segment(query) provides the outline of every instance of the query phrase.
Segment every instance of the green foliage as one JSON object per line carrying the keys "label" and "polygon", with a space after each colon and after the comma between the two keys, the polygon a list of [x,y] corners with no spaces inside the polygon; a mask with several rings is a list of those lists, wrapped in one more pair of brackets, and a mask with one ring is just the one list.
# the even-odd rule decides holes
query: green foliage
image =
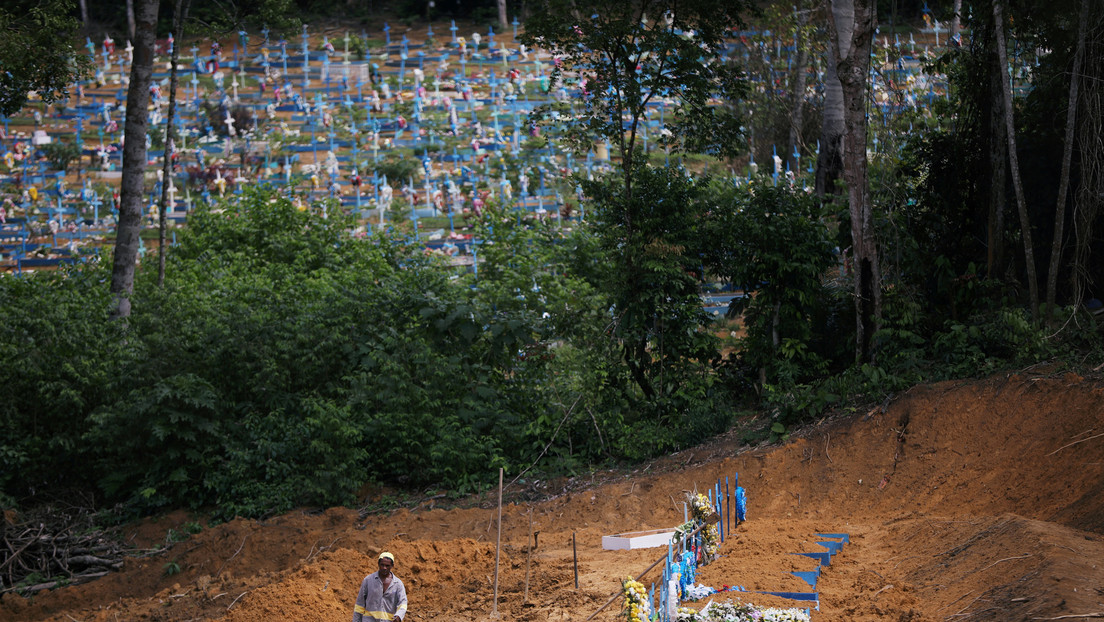
{"label": "green foliage", "polygon": [[765,384],[780,384],[784,393],[794,390],[794,385],[825,373],[828,362],[812,346],[814,340],[822,337],[814,320],[814,310],[830,297],[824,283],[824,276],[834,261],[830,229],[816,201],[805,193],[785,185],[772,185],[763,177],[742,188],[721,189],[709,236],[719,242],[707,252],[716,273],[740,288],[745,294],[736,301],[735,311],[742,314],[746,337],[742,340],[740,356],[743,364],[762,371],[760,375]]}
{"label": "green foliage", "polygon": [[[824,28],[823,22],[810,18],[812,2],[803,1],[795,3],[763,3],[754,16],[755,29],[742,34],[733,56],[740,58],[737,65],[755,87],[747,89],[741,96],[724,103],[737,111],[744,121],[747,141],[739,144],[748,145],[756,162],[770,163],[775,152],[794,167],[794,162],[786,146],[790,145],[793,105],[792,95],[796,80],[803,80],[809,87],[817,82],[817,72],[823,72],[827,37],[816,31]],[[804,103],[796,148],[806,147],[802,157],[816,157],[812,149],[820,135],[822,120],[820,107],[813,100]],[[801,47],[787,54],[775,54],[781,45],[791,49],[795,44]],[[803,51],[807,56],[807,63],[802,68],[798,61]],[[800,68],[805,75],[797,74]]]}
{"label": "green foliage", "polygon": [[182,570],[181,566],[177,560],[171,560],[162,565],[162,571],[165,577],[170,577],[179,574]]}
{"label": "green foliage", "polygon": [[375,172],[381,177],[385,176],[390,183],[405,183],[406,180],[414,176],[420,168],[420,163],[412,157],[405,157],[398,155],[388,153],[375,164]]}
{"label": "green foliage", "polygon": [[942,332],[934,338],[933,351],[938,353],[941,371],[949,378],[956,377],[984,376],[1005,365],[1022,366],[1037,362],[1050,353],[1043,328],[1033,325],[1025,310],[1010,308],[999,308],[989,313],[976,315],[967,323],[948,321]]}
{"label": "green foliage", "polygon": [[726,395],[712,366],[718,355],[716,338],[708,328],[713,319],[703,311],[700,288],[705,248],[712,244],[704,227],[711,204],[707,196],[708,181],[695,181],[683,170],[674,168],[654,169],[642,167],[635,173],[636,185],[631,193],[612,176],[582,185],[595,204],[591,216],[607,269],[594,277],[595,286],[609,297],[605,334],[609,356],[616,352],[620,362],[616,368],[606,363],[603,381],[618,398],[607,407],[621,418],[627,435],[622,450],[631,457],[639,458],[686,445],[689,441],[724,429],[730,419]]}
{"label": "green foliage", "polygon": [[75,143],[63,142],[53,142],[39,147],[45,155],[52,169],[60,171],[67,171],[70,162],[80,156],[80,150]]}
{"label": "green foliage", "polygon": [[702,225],[710,205],[703,199],[708,182],[691,180],[685,170],[641,168],[636,174],[636,189],[631,193],[611,178],[584,183],[585,192],[594,199],[595,229],[610,264],[600,283],[600,289],[609,293],[612,304],[611,337],[619,343],[625,363],[641,396],[647,399],[678,395],[686,383],[697,384],[716,353],[715,337],[701,329],[712,321],[703,310],[700,296],[701,258],[707,239]]}
{"label": "green foliage", "polygon": [[358,36],[354,36],[349,39],[349,51],[355,61],[365,61],[368,51],[368,47],[365,39]]}
{"label": "green foliage", "polygon": [[27,101],[28,94],[33,91],[47,104],[66,98],[67,88],[91,68],[87,55],[79,54],[74,44],[80,23],[70,16],[70,3],[65,0],[10,0],[0,7],[0,32],[5,34],[0,40],[0,115],[11,116],[18,112]]}
{"label": "green foliage", "polygon": [[88,471],[82,456],[87,449],[81,438],[90,425],[84,416],[108,400],[122,369],[122,362],[130,358],[136,348],[123,339],[122,326],[108,321],[110,301],[104,282],[108,275],[94,263],[80,271],[31,274],[23,278],[0,278],[0,308],[4,308],[4,320],[0,328],[0,382],[6,397],[0,401],[0,489],[13,495],[28,487],[47,487],[65,483],[85,483]]}
{"label": "green foliage", "polygon": [[352,223],[332,209],[327,217],[270,194],[250,191],[240,202],[196,211],[168,257],[166,286],[154,288],[150,272],[138,273],[135,311],[125,325],[107,321],[106,275],[93,267],[68,276],[0,280],[0,295],[9,309],[0,348],[10,361],[43,360],[6,370],[8,385],[16,394],[3,405],[3,492],[20,496],[32,485],[95,485],[112,501],[124,501],[141,512],[167,507],[216,507],[218,517],[266,515],[300,505],[352,503],[352,493],[369,480],[407,486],[438,485],[471,492],[489,484],[495,466],[524,469],[547,447],[541,471],[569,472],[593,461],[624,454],[623,404],[611,412],[623,379],[611,371],[611,349],[590,350],[589,340],[601,341],[608,305],[587,280],[601,271],[594,239],[489,209],[479,277],[451,278],[442,266],[394,240],[351,237]]}
{"label": "green foliage", "polygon": [[828,408],[837,404],[842,397],[827,383],[819,381],[797,383],[793,382],[764,385],[763,404],[777,420],[772,425],[771,443],[777,440],[785,440],[786,430],[785,426],[807,421],[823,412]]}
{"label": "green foliage", "polygon": [[[566,142],[579,153],[587,152],[595,140],[608,139],[620,154],[627,187],[636,171],[635,163],[638,134],[648,103],[659,97],[673,97],[677,101],[674,113],[667,116],[670,148],[686,147],[727,156],[738,145],[739,122],[727,111],[708,105],[712,96],[733,100],[744,88],[734,67],[718,61],[727,30],[738,23],[743,3],[730,0],[695,0],[688,2],[657,0],[629,3],[614,0],[598,0],[581,9],[571,0],[555,0],[527,20],[523,43],[542,47],[563,61],[555,67],[550,80],[554,84],[564,80],[567,73],[578,71],[588,95],[567,105],[544,106],[535,112],[536,119],[568,126]],[[682,33],[693,31],[693,38]]]}
{"label": "green foliage", "polygon": [[239,515],[251,516],[284,512],[300,505],[350,504],[353,500],[352,492],[368,479],[363,465],[372,448],[368,446],[364,430],[358,427],[351,409],[320,399],[305,398],[296,407],[283,412],[247,411],[238,431],[242,441],[229,448],[224,461],[205,480],[204,484],[212,492],[221,517],[228,518]]}
{"label": "green foliage", "polygon": [[[224,36],[244,31],[257,32],[263,27],[271,29],[273,40],[277,40],[280,33],[287,35],[296,34],[300,27],[300,11],[291,0],[239,0],[225,5],[214,3],[193,3],[189,13],[190,21],[195,23],[187,26],[188,33],[197,31],[214,36]],[[162,19],[172,11],[162,10]],[[249,46],[255,45],[257,41],[251,40]]]}
{"label": "green foliage", "polygon": [[789,432],[783,423],[775,421],[770,427],[770,433],[769,442],[773,443],[779,441],[785,442],[789,437]]}
{"label": "green foliage", "polygon": [[156,507],[166,505],[177,497],[202,497],[202,480],[206,472],[213,467],[222,449],[223,427],[218,419],[219,406],[216,392],[209,382],[192,374],[180,374],[163,378],[153,385],[134,390],[117,404],[100,409],[91,416],[93,427],[83,440],[102,455],[100,467],[106,474],[100,485],[112,497],[139,490],[140,504]]}

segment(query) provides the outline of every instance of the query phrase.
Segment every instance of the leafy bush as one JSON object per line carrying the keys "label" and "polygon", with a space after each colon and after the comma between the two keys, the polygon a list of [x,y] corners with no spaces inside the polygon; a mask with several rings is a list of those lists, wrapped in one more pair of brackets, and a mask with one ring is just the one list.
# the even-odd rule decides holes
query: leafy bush
{"label": "leafy bush", "polygon": [[746,331],[740,354],[743,365],[759,370],[760,384],[780,384],[784,393],[796,389],[798,384],[826,373],[828,361],[811,346],[819,337],[813,313],[832,298],[824,283],[824,276],[834,260],[830,230],[814,198],[799,190],[785,185],[773,185],[760,178],[743,188],[729,188],[721,190],[710,236],[719,241],[708,253],[714,270],[742,290],[743,295],[735,301],[733,312],[741,314]]}
{"label": "leafy bush", "polygon": [[91,426],[85,415],[112,400],[112,394],[122,380],[122,363],[141,351],[140,345],[125,341],[123,327],[108,321],[111,305],[105,285],[107,275],[99,265],[91,264],[74,271],[34,273],[21,278],[0,278],[0,308],[4,308],[4,320],[0,325],[0,382],[5,396],[0,402],[0,490],[15,496],[31,488],[80,486],[88,483],[88,469],[83,457],[87,449],[81,439]]}
{"label": "leafy bush", "polygon": [[47,159],[52,169],[66,172],[71,161],[80,157],[80,150],[75,143],[65,142],[52,142],[39,147]]}
{"label": "leafy bush", "polygon": [[375,163],[375,171],[382,179],[385,175],[389,183],[404,183],[416,174],[421,165],[414,157],[404,157],[401,155],[388,154]]}

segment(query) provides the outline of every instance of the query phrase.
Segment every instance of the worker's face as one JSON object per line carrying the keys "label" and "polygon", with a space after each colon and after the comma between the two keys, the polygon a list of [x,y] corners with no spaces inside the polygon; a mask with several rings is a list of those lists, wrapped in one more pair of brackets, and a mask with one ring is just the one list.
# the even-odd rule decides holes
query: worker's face
{"label": "worker's face", "polygon": [[390,576],[393,565],[393,561],[388,558],[380,558],[378,561],[379,575],[382,579]]}

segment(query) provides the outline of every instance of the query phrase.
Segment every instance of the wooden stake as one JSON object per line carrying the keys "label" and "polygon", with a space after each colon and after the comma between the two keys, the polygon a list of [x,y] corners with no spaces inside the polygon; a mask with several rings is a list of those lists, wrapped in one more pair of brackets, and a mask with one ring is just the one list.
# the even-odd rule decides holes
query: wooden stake
{"label": "wooden stake", "polygon": [[573,531],[572,538],[573,558],[574,572],[575,588],[577,591],[579,587],[578,574],[577,552],[576,545],[576,535]]}
{"label": "wooden stake", "polygon": [[528,603],[528,597],[530,573],[530,566],[532,551],[534,547],[533,536],[533,518],[532,505],[529,508],[529,534],[527,550],[526,568],[523,604]]}
{"label": "wooden stake", "polygon": [[494,599],[493,604],[492,617],[498,618],[499,568],[501,538],[502,504],[503,476],[504,471],[501,467],[500,472],[498,496],[498,524],[496,546],[496,557],[494,579]]}

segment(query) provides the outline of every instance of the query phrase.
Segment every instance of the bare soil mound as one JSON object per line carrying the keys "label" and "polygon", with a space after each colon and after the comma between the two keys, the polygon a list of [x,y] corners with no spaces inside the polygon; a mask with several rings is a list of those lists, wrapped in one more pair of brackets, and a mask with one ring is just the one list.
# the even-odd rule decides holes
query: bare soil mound
{"label": "bare soil mound", "polygon": [[[741,449],[734,440],[670,456],[646,468],[591,485],[559,483],[557,493],[532,502],[518,501],[504,507],[498,610],[504,620],[584,620],[618,591],[621,578],[639,574],[661,555],[658,549],[605,551],[600,536],[680,524],[685,493],[737,473],[749,496],[749,519],[723,543],[721,560],[703,568],[698,581],[714,587],[739,584],[750,592],[738,596],[762,605],[802,605],[753,591],[809,591],[789,570],[814,570],[817,561],[792,553],[819,551],[817,532],[846,532],[852,538],[819,578],[820,607],[813,620],[1007,621],[1104,617],[1104,383],[1098,377],[1018,375],[980,381],[919,386],[873,410],[834,418],[796,434],[784,446]],[[127,620],[349,620],[358,586],[380,550],[391,550],[410,595],[410,620],[478,620],[490,618],[494,606],[495,512],[490,501],[471,509],[440,509],[429,500],[419,508],[363,517],[355,510],[300,511],[264,521],[237,520],[204,530],[158,556],[128,559],[123,570],[89,584],[62,588],[28,598],[7,593],[0,602],[0,620]],[[133,544],[144,548],[193,518],[181,512],[130,528]],[[618,615],[616,602],[596,618],[610,621]],[[572,559],[573,533],[579,559],[577,590]],[[537,544],[529,558],[530,511]]]}

